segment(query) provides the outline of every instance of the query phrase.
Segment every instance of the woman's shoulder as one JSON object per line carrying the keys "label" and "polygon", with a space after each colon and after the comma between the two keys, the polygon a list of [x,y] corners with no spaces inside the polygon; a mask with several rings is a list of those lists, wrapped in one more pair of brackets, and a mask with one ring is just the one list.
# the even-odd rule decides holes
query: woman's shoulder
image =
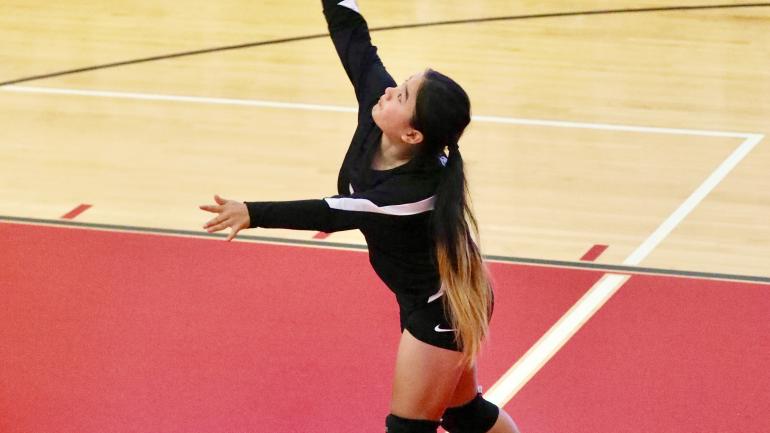
{"label": "woman's shoulder", "polygon": [[440,179],[440,171],[429,169],[415,160],[411,160],[405,164],[389,170],[376,172],[374,174],[378,181],[377,183],[379,188],[398,197],[398,201],[407,202],[411,202],[426,199],[434,195]]}

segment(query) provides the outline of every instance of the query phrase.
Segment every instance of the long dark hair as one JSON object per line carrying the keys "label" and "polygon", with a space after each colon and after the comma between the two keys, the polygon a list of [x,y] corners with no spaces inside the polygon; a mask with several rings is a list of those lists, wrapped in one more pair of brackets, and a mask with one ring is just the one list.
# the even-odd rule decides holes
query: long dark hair
{"label": "long dark hair", "polygon": [[475,360],[484,339],[488,334],[488,325],[492,307],[492,294],[486,270],[478,244],[478,225],[471,208],[463,162],[458,142],[471,118],[469,96],[453,79],[428,68],[418,92],[412,126],[423,134],[421,153],[423,157],[435,158],[444,157],[445,164],[438,187],[432,221],[440,277],[445,294],[443,301],[448,308],[456,339],[465,361],[472,364]]}

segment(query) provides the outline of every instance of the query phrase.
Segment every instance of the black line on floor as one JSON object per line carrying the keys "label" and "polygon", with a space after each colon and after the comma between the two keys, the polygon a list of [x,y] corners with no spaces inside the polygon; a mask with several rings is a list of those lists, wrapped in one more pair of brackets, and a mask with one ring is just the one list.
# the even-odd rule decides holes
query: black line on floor
{"label": "black line on floor", "polygon": [[[541,259],[491,255],[484,255],[486,260],[496,261],[515,264],[525,264],[596,271],[682,277],[716,280],[770,284],[770,277],[714,273],[680,270],[580,262]],[[104,224],[100,224],[60,220],[53,220],[6,216],[0,215],[0,223],[4,221],[31,224],[87,229],[166,235],[201,238],[226,239],[227,234],[212,234],[202,231],[196,231]],[[275,237],[247,235],[239,234],[237,239],[244,241],[251,241],[328,248],[340,248],[367,251],[366,245],[331,242],[327,241],[289,239]]]}
{"label": "black line on floor", "polygon": [[[370,28],[370,32],[375,32],[452,25],[484,23],[491,22],[525,20],[582,16],[681,11],[770,7],[770,3],[746,3],[738,4],[676,6],[622,9],[615,9],[580,11],[532,14],[442,21],[386,26]],[[191,56],[241,49],[316,39],[328,37],[328,33],[323,33],[262,41],[209,48],[155,56],[103,64],[31,76],[0,82],[0,86],[4,86],[98,70]]]}

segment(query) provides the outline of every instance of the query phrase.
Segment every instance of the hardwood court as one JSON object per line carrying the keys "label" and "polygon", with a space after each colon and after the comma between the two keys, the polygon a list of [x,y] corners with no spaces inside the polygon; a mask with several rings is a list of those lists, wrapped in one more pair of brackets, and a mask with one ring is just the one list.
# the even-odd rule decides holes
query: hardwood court
{"label": "hardwood court", "polygon": [[[770,279],[770,145],[770,4],[628,1],[540,2],[359,0],[382,59],[398,82],[428,65],[457,79],[470,93],[476,118],[460,145],[466,158],[485,253],[497,261],[575,268],[599,265],[601,272],[694,274],[701,279],[681,286],[701,288],[705,279],[752,280],[765,290]],[[216,194],[242,200],[283,200],[324,197],[335,193],[337,170],[355,125],[353,94],[327,37],[319,2],[197,2],[135,1],[109,5],[79,0],[60,5],[31,1],[8,0],[0,4],[0,210],[2,263],[23,266],[10,236],[24,232],[17,224],[163,233],[174,236],[205,236],[201,227],[208,217],[196,208]],[[364,241],[356,232],[337,233],[320,240],[315,233],[259,230],[245,233],[241,240],[291,242],[359,249]],[[587,319],[620,289],[621,294],[638,285],[620,281],[579,283],[575,273],[563,281],[588,293],[604,293]],[[716,289],[726,306],[745,305],[730,289]],[[595,245],[608,246],[591,264],[579,261]],[[756,322],[747,322],[748,332],[767,346]],[[670,293],[654,286],[664,306]],[[0,286],[12,284],[8,274],[0,272]],[[527,296],[535,296],[540,285],[532,285]],[[535,307],[519,314],[538,314]],[[534,411],[542,402],[530,399]]]}
{"label": "hardwood court", "polygon": [[[372,32],[388,70],[399,80],[427,66],[447,72],[468,88],[476,115],[501,117],[473,124],[462,144],[467,156],[486,252],[497,255],[575,260],[596,243],[610,246],[599,262],[623,263],[743,141],[768,132],[770,103],[768,7],[754,7],[562,16],[412,28]],[[208,99],[187,101],[51,94],[5,86],[0,94],[3,110],[1,215],[54,220],[83,202],[94,206],[77,221],[197,231],[202,217],[195,206],[217,192],[227,197],[258,200],[322,197],[334,193],[334,177],[354,124],[352,114],[305,109],[246,106]],[[316,3],[283,2],[188,4],[138,1],[108,9],[85,2],[70,2],[66,9],[11,1],[2,3],[2,82],[96,65],[203,49],[326,32]],[[21,82],[17,86],[343,106],[353,106],[352,94],[328,40],[321,38],[161,60]],[[665,268],[767,276],[770,251],[768,148],[758,137],[756,146],[639,265]],[[502,2],[370,2],[362,3],[371,28],[413,23],[607,9],[603,2],[515,5]],[[695,130],[696,134],[604,129],[590,124],[620,125]],[[331,236],[328,241],[362,243],[354,232]],[[270,236],[306,238],[307,233],[270,232]],[[612,2],[615,9],[638,7],[634,2]],[[551,124],[533,124],[536,119],[556,121]],[[650,1],[644,7],[669,5]],[[577,129],[557,122],[576,122]]]}

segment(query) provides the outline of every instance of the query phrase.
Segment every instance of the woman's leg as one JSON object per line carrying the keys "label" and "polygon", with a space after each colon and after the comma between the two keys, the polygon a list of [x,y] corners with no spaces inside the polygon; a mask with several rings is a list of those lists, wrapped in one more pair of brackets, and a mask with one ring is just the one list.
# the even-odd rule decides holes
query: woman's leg
{"label": "woman's leg", "polygon": [[396,362],[391,403],[391,414],[407,419],[439,421],[445,409],[449,406],[463,371],[461,360],[461,353],[433,346],[416,339],[408,330],[404,330],[399,345]]}
{"label": "woman's leg", "polygon": [[[477,367],[469,368],[463,372],[459,380],[450,402],[448,410],[451,412],[453,407],[454,409],[465,406],[477,396],[479,389],[477,375]],[[507,412],[500,408],[497,419],[493,425],[486,433],[520,433],[515,423]],[[464,432],[457,432],[451,431],[448,433],[466,433]]]}
{"label": "woman's leg", "polygon": [[[436,431],[435,427],[423,421],[433,421],[437,424],[447,408],[461,406],[476,398],[478,385],[476,368],[466,369],[460,363],[462,355],[458,352],[433,346],[416,339],[408,330],[404,330],[398,349],[391,402],[391,416],[388,421],[389,426],[394,426],[389,433]],[[486,432],[493,433],[519,433],[511,417],[501,409],[491,429]],[[485,432],[467,432],[471,433],[487,433]]]}

